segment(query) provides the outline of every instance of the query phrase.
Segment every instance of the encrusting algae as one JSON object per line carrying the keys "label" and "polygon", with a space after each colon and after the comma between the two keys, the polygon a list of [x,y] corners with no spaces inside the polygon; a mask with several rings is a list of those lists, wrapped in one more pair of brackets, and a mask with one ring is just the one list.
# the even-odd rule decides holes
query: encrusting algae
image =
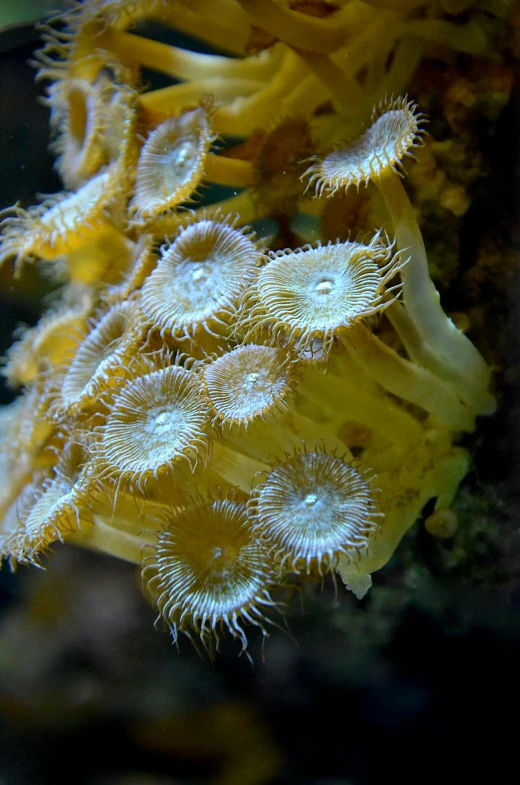
{"label": "encrusting algae", "polygon": [[[476,348],[444,312],[430,274],[421,232],[402,180],[403,162],[423,144],[425,118],[403,94],[430,42],[478,55],[491,52],[478,14],[466,9],[466,21],[451,19],[449,5],[415,0],[348,0],[341,2],[270,0],[88,0],[44,28],[45,47],[38,55],[39,78],[46,81],[57,166],[66,190],[25,211],[17,205],[4,214],[0,265],[14,264],[16,279],[30,263],[65,272],[69,283],[36,328],[27,328],[8,352],[3,375],[22,395],[0,411],[0,553],[11,564],[40,564],[43,553],[59,539],[141,564],[144,591],[176,641],[181,633],[211,649],[227,631],[246,648],[248,624],[267,632],[279,612],[284,586],[336,573],[361,598],[429,500],[435,500],[427,531],[444,538],[457,528],[451,505],[471,458],[458,444],[464,433],[474,431],[476,416],[494,412],[489,367]],[[335,193],[380,192],[388,220],[346,240],[327,238],[306,244],[305,226],[319,226]],[[141,36],[149,21],[198,37],[223,54],[202,54]],[[202,204],[207,183],[234,188],[235,195],[216,204]],[[265,218],[275,219],[272,237],[262,239],[249,227]],[[170,77],[172,85],[155,90],[148,85],[149,70]]]}

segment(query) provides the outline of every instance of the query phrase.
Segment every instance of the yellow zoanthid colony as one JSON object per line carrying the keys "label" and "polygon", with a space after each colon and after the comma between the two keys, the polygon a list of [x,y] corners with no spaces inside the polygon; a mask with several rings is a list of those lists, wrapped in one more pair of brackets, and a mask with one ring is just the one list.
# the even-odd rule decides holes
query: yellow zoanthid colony
{"label": "yellow zoanthid colony", "polygon": [[[454,527],[450,506],[471,459],[457,442],[496,406],[489,390],[490,370],[476,348],[445,314],[430,276],[421,232],[402,180],[402,163],[422,144],[426,118],[402,95],[430,42],[476,54],[486,54],[486,36],[469,3],[392,0],[288,2],[284,0],[87,0],[44,29],[45,46],[38,56],[39,78],[46,81],[57,167],[66,190],[27,210],[16,206],[4,213],[0,264],[22,276],[26,265],[36,264],[68,281],[37,325],[21,334],[8,353],[3,374],[20,395],[0,412],[0,551],[10,565],[37,563],[54,541],[67,541],[141,564],[143,588],[176,640],[181,632],[210,648],[224,630],[247,646],[247,625],[265,629],[275,618],[286,585],[336,572],[359,598],[370,588],[372,573],[385,565],[428,501],[436,500],[427,530],[441,537]],[[381,222],[354,228],[348,240],[318,234],[333,195],[363,187],[373,200]],[[147,37],[147,31],[173,29],[205,41],[217,55],[191,51]],[[207,183],[234,188],[234,196],[208,205]],[[170,84],[153,90],[150,72],[169,76]],[[451,7],[464,5],[465,21],[450,20]],[[264,217],[272,229],[259,233]]]}

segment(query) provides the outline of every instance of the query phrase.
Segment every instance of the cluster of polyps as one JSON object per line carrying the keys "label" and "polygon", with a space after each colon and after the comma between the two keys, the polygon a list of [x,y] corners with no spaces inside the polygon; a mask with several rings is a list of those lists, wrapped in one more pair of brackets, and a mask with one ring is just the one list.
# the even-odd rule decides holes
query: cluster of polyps
{"label": "cluster of polyps", "polygon": [[[24,386],[18,400],[1,410],[0,553],[12,563],[37,563],[52,542],[64,540],[141,564],[144,588],[174,635],[199,636],[208,647],[224,628],[247,646],[246,624],[266,627],[280,590],[296,574],[313,579],[336,570],[359,597],[370,587],[370,574],[385,564],[428,500],[436,498],[437,524],[429,529],[442,535],[442,520],[454,521],[446,512],[468,467],[468,454],[454,444],[461,433],[473,429],[475,416],[493,411],[488,367],[472,344],[445,315],[430,277],[420,230],[396,169],[421,139],[421,117],[405,98],[379,105],[366,132],[322,155],[325,137],[352,121],[353,96],[365,91],[364,101],[405,76],[399,30],[434,31],[413,1],[400,16],[385,0],[385,14],[365,4],[315,4],[319,19],[270,0],[202,0],[194,4],[149,2],[126,4],[114,1],[80,4],[57,33],[47,29],[40,76],[51,81],[48,94],[58,167],[68,191],[26,211],[15,206],[4,218],[0,261],[14,260],[18,276],[29,262],[45,263],[70,281],[38,326],[25,331],[9,352],[4,373],[12,386]],[[244,224],[269,213],[289,219],[316,189],[317,216],[331,193],[371,182],[380,190],[393,224],[392,239],[380,228],[359,239],[269,251]],[[203,55],[150,41],[125,30],[136,18],[154,15],[186,32],[208,17],[199,34],[242,57]],[[366,77],[368,41],[377,42],[382,18],[395,32],[394,68]],[[206,181],[249,188],[219,205],[197,207],[197,190]],[[171,74],[184,82],[155,92],[138,89],[141,65]],[[223,156],[212,151],[217,134],[256,135],[256,142]],[[274,36],[272,46],[256,56],[241,56],[255,24]],[[290,156],[281,127],[298,131]],[[274,113],[283,118],[267,131],[259,130]],[[344,40],[347,27],[358,33],[345,49]],[[277,186],[271,204],[268,195],[271,181]]]}

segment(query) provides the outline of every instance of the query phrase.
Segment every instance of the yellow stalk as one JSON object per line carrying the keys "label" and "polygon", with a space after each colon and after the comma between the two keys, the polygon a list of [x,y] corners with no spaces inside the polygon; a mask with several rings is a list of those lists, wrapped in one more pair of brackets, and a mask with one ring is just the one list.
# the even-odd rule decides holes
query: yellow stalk
{"label": "yellow stalk", "polygon": [[226,79],[242,79],[260,81],[268,79],[272,74],[280,60],[281,52],[280,47],[262,52],[258,55],[238,59],[222,56],[199,53],[152,40],[133,34],[113,30],[107,42],[107,46],[126,62],[131,62],[168,75],[175,79],[186,80],[204,80],[213,78]]}
{"label": "yellow stalk", "polygon": [[[393,43],[396,26],[395,15],[382,13],[380,18],[357,36],[353,42],[334,53],[331,58],[310,52],[300,52],[312,72],[282,101],[282,111],[287,112],[304,113],[311,116],[320,105],[332,96],[343,113],[343,119],[333,115],[337,128],[344,136],[351,132],[358,130],[359,103],[363,100],[363,90],[355,80],[356,73],[366,65],[370,66],[376,53],[383,47],[384,51]],[[356,128],[345,128],[345,117],[356,117]],[[383,37],[384,45],[380,42]]]}
{"label": "yellow stalk", "polygon": [[159,113],[170,116],[181,110],[197,105],[204,96],[210,95],[217,101],[231,101],[239,97],[242,101],[244,96],[250,96],[264,87],[264,82],[246,79],[233,79],[223,80],[217,77],[203,80],[197,80],[170,86],[142,94],[139,99],[142,107],[148,112]]}
{"label": "yellow stalk", "polygon": [[66,254],[65,258],[69,277],[71,282],[93,285],[108,275],[125,272],[131,260],[135,244],[121,233],[114,227],[106,223],[101,225],[98,233],[82,246]]}
{"label": "yellow stalk", "polygon": [[233,54],[241,55],[245,53],[251,30],[250,20],[237,3],[226,0],[191,0],[190,7],[169,2],[167,11],[161,15],[161,20],[178,30],[203,40],[215,47]]}
{"label": "yellow stalk", "polygon": [[388,168],[376,182],[390,214],[395,230],[398,249],[406,256],[410,257],[408,262],[403,268],[401,274],[403,278],[403,300],[407,310],[420,335],[439,355],[454,366],[461,374],[473,379],[474,383],[485,388],[489,382],[490,370],[481,355],[471,342],[453,323],[446,315],[441,306],[439,295],[430,277],[426,252],[413,207],[408,197],[398,174]]}
{"label": "yellow stalk", "polygon": [[215,128],[218,133],[240,136],[247,136],[257,128],[263,128],[272,121],[273,115],[277,115],[280,104],[293,88],[299,84],[306,74],[306,69],[297,56],[292,52],[287,52],[278,72],[267,85],[263,86],[247,98],[239,97],[231,103],[218,109],[215,119]]}
{"label": "yellow stalk", "polygon": [[252,459],[245,455],[236,452],[231,448],[225,445],[215,441],[213,447],[210,465],[210,469],[229,483],[231,486],[240,488],[244,493],[250,493],[253,477],[259,472],[268,470],[268,465],[262,461]]}
{"label": "yellow stalk", "polygon": [[325,372],[322,366],[310,366],[306,371],[297,391],[298,395],[313,402],[317,410],[326,408],[333,419],[330,426],[337,429],[345,419],[355,421],[376,431],[400,450],[409,449],[410,445],[418,442],[421,438],[422,428],[415,418],[380,391],[370,377],[363,373],[347,354],[331,360]]}
{"label": "yellow stalk", "polygon": [[328,54],[338,49],[368,23],[374,14],[373,10],[363,3],[353,0],[342,9],[324,20],[294,11],[279,4],[274,0],[239,0],[241,6],[251,16],[255,23],[277,38],[292,46],[319,53]]}
{"label": "yellow stalk", "polygon": [[[389,57],[396,45],[397,33],[397,22],[395,14],[387,13],[381,13],[381,18],[374,26],[374,31],[371,36],[365,35],[364,45],[359,51],[358,58],[364,54],[364,64],[366,68],[366,76],[363,82],[365,94],[371,92],[377,88],[386,76]],[[361,42],[356,42],[355,46],[359,46]]]}
{"label": "yellow stalk", "polygon": [[218,155],[210,153],[207,157],[205,163],[205,179],[218,184],[233,187],[246,187],[255,183],[255,173],[251,162],[244,160],[230,158],[222,155]]}
{"label": "yellow stalk", "polygon": [[281,101],[281,114],[303,114],[312,116],[318,107],[330,98],[329,92],[320,79],[313,74],[307,74]]}
{"label": "yellow stalk", "polygon": [[336,106],[341,113],[351,115],[353,106],[358,104],[362,99],[363,92],[352,76],[346,73],[336,64],[332,58],[324,54],[308,51],[295,47],[294,50],[306,64],[311,72],[324,84],[332,97]]}
{"label": "yellow stalk", "polygon": [[440,356],[431,349],[430,345],[423,340],[417,327],[402,304],[395,301],[386,311],[391,322],[402,341],[408,354],[413,361],[426,368],[440,378],[454,386],[463,401],[479,415],[490,415],[496,410],[496,401],[493,395],[485,389],[475,384],[474,380],[463,374],[455,367],[444,362]]}
{"label": "yellow stalk", "polygon": [[438,506],[450,506],[459,485],[468,471],[470,462],[469,455],[465,450],[452,447],[449,434],[445,431],[427,431],[421,443],[411,450],[404,460],[378,475],[377,486],[381,491],[384,516],[381,520],[380,529],[369,536],[368,548],[363,550],[360,560],[354,563],[340,558],[340,573],[347,584],[358,579],[362,575],[367,575],[383,567],[390,559],[407,530],[414,524],[425,505],[430,499],[438,497]]}
{"label": "yellow stalk", "polygon": [[156,540],[152,533],[143,531],[139,534],[123,531],[110,524],[110,518],[97,515],[93,515],[93,523],[87,522],[82,523],[82,528],[67,537],[67,542],[136,564],[141,564],[141,550],[144,545],[154,544]]}
{"label": "yellow stalk", "polygon": [[[325,442],[327,449],[332,451],[337,449],[344,450],[345,445],[328,425],[313,419],[296,411],[295,405],[291,403],[290,409],[275,416],[271,415],[250,425],[247,430],[240,429],[236,426],[225,431],[226,446],[235,453],[236,459],[239,463],[245,458],[267,463],[271,456],[281,457],[285,453],[292,453],[296,447],[301,446],[302,442],[311,447],[318,443]],[[252,473],[249,478],[250,485],[254,475]]]}
{"label": "yellow stalk", "polygon": [[489,44],[484,31],[480,24],[474,20],[463,24],[456,24],[442,19],[424,19],[415,20],[402,24],[401,29],[403,33],[407,33],[424,39],[431,42],[441,44],[458,51],[473,55],[485,55],[489,53]]}
{"label": "yellow stalk", "polygon": [[[205,205],[194,210],[195,215],[209,211],[221,211],[226,215],[239,215],[241,220],[241,225],[245,225],[250,224],[263,217],[262,213],[252,199],[249,189],[245,189],[233,197],[209,205]],[[152,227],[155,234],[159,236],[173,236],[177,231],[183,218],[183,213],[174,213],[162,216],[155,220]]]}
{"label": "yellow stalk", "polygon": [[[422,59],[426,47],[425,42],[414,36],[405,34],[398,43],[389,70],[376,87],[365,99],[361,115],[368,118],[373,108],[388,96],[401,94],[405,91]],[[397,26],[393,26],[392,35],[397,35]]]}
{"label": "yellow stalk", "polygon": [[353,327],[340,338],[354,361],[379,384],[386,390],[402,399],[418,406],[436,417],[439,423],[448,428],[455,430],[472,431],[474,427],[474,417],[468,408],[462,404],[451,387],[428,371],[400,357],[388,346],[375,336],[363,325]]}

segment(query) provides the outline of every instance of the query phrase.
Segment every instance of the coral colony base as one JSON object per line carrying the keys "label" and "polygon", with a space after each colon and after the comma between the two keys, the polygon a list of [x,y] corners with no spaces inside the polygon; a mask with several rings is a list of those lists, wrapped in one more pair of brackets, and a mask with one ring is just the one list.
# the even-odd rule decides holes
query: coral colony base
{"label": "coral colony base", "polygon": [[[445,314],[430,276],[422,236],[402,181],[402,163],[423,141],[425,119],[408,98],[381,99],[404,90],[430,39],[472,53],[486,53],[486,40],[476,17],[457,25],[436,4],[407,0],[289,3],[282,0],[207,0],[148,2],[88,0],[43,29],[46,44],[38,56],[39,79],[46,81],[57,168],[67,189],[26,210],[16,206],[4,213],[0,264],[21,276],[26,265],[37,264],[67,282],[37,326],[26,330],[9,350],[3,374],[20,395],[0,412],[0,550],[9,564],[37,564],[58,539],[140,564],[144,590],[176,642],[181,632],[211,650],[225,631],[246,647],[249,624],[266,631],[277,617],[285,585],[336,574],[360,598],[430,499],[436,504],[426,526],[433,535],[447,536],[455,526],[450,507],[471,458],[456,442],[494,409],[489,368],[472,343]],[[333,194],[362,187],[386,205],[387,224],[342,241],[293,242],[285,249],[279,237],[298,235],[287,227],[318,226]],[[134,26],[149,19],[202,39],[225,54],[200,54],[143,37]],[[217,204],[200,206],[205,182],[234,187],[236,195]],[[267,216],[276,219],[280,234],[261,242],[249,225]],[[147,87],[142,67],[170,76],[176,83],[156,90]],[[231,135],[248,139],[223,150],[215,143]]]}

